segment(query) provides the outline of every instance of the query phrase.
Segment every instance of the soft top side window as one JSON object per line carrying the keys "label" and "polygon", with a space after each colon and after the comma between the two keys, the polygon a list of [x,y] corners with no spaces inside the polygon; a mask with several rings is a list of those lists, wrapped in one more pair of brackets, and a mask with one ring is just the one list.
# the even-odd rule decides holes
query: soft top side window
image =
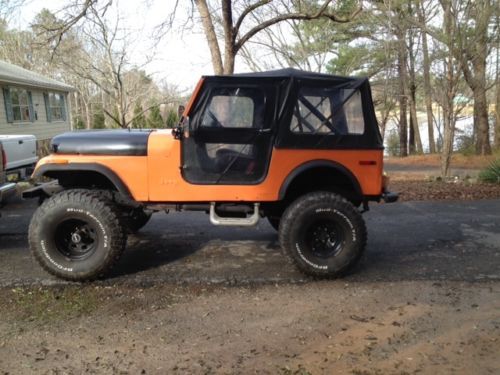
{"label": "soft top side window", "polygon": [[262,128],[264,125],[265,101],[265,95],[263,91],[257,88],[217,88],[212,91],[208,104],[205,109],[200,126],[204,128]]}
{"label": "soft top side window", "polygon": [[299,91],[297,101],[294,108],[290,129],[292,133],[297,134],[334,135],[360,135],[364,133],[365,127],[360,90],[333,88],[302,87]]}

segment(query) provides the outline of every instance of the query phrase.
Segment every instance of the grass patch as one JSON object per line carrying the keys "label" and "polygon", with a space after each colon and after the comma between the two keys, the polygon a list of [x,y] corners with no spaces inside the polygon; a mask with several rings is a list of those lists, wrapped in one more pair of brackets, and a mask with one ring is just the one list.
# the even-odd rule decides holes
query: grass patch
{"label": "grass patch", "polygon": [[1,310],[7,310],[6,313],[10,315],[18,322],[32,322],[36,324],[45,324],[61,320],[62,319],[66,320],[91,313],[98,307],[98,298],[94,289],[84,288],[67,288],[18,288],[12,289],[5,297],[7,302]]}

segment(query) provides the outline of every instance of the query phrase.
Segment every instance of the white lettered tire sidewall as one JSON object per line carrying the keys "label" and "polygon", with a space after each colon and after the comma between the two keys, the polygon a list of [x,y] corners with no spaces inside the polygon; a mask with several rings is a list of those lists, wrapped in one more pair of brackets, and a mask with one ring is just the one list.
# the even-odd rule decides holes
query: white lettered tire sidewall
{"label": "white lettered tire sidewall", "polygon": [[[115,262],[125,246],[123,230],[121,230],[118,216],[104,199],[96,194],[83,190],[68,190],[54,196],[47,200],[38,208],[33,217],[30,225],[29,234],[30,247],[36,259],[45,270],[52,274],[64,279],[82,281],[94,279],[103,275]],[[60,252],[56,245],[55,233],[57,226],[68,220],[77,220],[87,223],[95,230],[96,238],[95,248],[90,254],[82,259],[71,259]]]}
{"label": "white lettered tire sidewall", "polygon": [[[303,273],[314,276],[333,277],[339,276],[357,262],[363,252],[366,242],[366,228],[360,213],[348,202],[340,196],[327,192],[314,192],[301,197],[291,204],[284,214],[280,228],[280,241],[285,252]],[[340,247],[337,252],[327,257],[319,257],[314,255],[306,238],[306,231],[316,222],[333,222],[340,234],[342,239]]]}

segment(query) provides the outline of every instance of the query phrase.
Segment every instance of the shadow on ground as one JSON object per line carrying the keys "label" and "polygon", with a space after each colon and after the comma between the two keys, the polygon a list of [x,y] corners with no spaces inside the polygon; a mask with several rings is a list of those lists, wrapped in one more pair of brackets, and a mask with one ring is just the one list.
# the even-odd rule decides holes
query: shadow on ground
{"label": "shadow on ground", "polygon": [[[372,210],[365,215],[369,232],[367,251],[358,265],[342,282],[421,280],[451,280],[474,281],[500,279],[500,200],[468,202],[411,202],[388,205],[373,205]],[[128,247],[122,258],[107,279],[100,283],[135,283],[142,284],[168,282],[175,283],[223,283],[236,284],[290,282],[302,282],[311,280],[299,273],[283,256],[279,247],[277,234],[266,221],[262,220],[256,228],[239,228],[217,227],[210,225],[206,214],[194,213],[175,213],[167,215],[159,213],[150,222],[139,234],[129,236]],[[43,273],[28,252],[26,235],[30,217],[36,206],[31,202],[15,201],[2,210],[3,216],[0,220],[0,285],[6,286],[24,284],[51,284],[60,282]]]}

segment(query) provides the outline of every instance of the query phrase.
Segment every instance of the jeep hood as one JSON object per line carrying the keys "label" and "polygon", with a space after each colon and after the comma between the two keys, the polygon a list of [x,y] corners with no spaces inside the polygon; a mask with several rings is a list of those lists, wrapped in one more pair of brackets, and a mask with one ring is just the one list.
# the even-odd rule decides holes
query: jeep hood
{"label": "jeep hood", "polygon": [[83,131],[63,133],[53,138],[51,144],[51,152],[58,154],[78,154],[101,155],[115,155],[138,156],[143,156],[147,155],[147,145],[149,136],[153,130],[103,130],[99,131]]}

